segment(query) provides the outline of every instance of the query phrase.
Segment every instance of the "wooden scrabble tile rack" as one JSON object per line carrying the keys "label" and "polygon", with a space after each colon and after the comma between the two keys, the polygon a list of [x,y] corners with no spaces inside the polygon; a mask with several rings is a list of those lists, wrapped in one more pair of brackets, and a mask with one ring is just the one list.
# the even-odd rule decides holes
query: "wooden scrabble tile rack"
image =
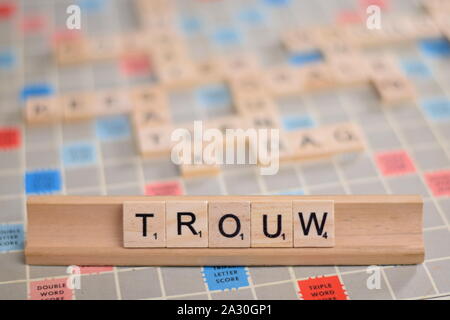
{"label": "wooden scrabble tile rack", "polygon": [[[422,218],[423,202],[419,195],[334,195],[330,196],[116,196],[31,196],[27,202],[27,241],[25,251],[26,263],[34,265],[126,265],[130,266],[249,265],[360,265],[383,264],[416,264],[424,261],[424,249],[422,229]],[[312,241],[295,233],[299,223],[294,220],[297,211],[318,210],[333,212],[333,241]],[[148,230],[149,234],[157,231],[161,235],[155,243],[146,238],[147,243],[138,247],[130,241],[126,247],[123,234],[136,226],[124,227],[125,212],[146,211],[146,205],[150,205],[155,218]],[[285,230],[288,242],[267,241],[257,232],[260,225],[258,212],[270,215],[275,211],[282,214],[282,220],[293,223]],[[176,240],[176,230],[173,226],[174,214],[180,210],[198,212],[201,226],[205,236],[200,242],[192,237]],[[252,240],[241,242],[217,238],[218,232],[214,226],[223,215],[232,211],[242,219],[243,232],[252,236]],[[268,216],[269,223],[273,222],[273,216]],[[143,239],[135,238],[138,243]]]}

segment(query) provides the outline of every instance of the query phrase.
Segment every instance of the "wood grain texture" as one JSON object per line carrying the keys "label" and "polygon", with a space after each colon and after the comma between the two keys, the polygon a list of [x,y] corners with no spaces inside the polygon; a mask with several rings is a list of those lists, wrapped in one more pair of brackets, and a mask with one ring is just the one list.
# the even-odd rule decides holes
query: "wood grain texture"
{"label": "wood grain texture", "polygon": [[266,86],[270,93],[275,96],[284,96],[295,95],[301,92],[301,80],[300,73],[296,69],[286,66],[276,66],[278,67],[273,67],[268,70],[263,74]]}
{"label": "wood grain texture", "polygon": [[153,86],[143,85],[130,89],[130,95],[134,108],[138,110],[141,109],[148,110],[146,109],[158,110],[162,109],[168,112],[169,103],[167,95],[163,88],[155,85]]}
{"label": "wood grain texture", "polygon": [[391,75],[393,76],[380,77],[376,78],[373,83],[380,97],[383,104],[390,105],[404,102],[413,101],[416,99],[416,94],[415,89],[412,83],[406,76],[402,75]]}
{"label": "wood grain texture", "polygon": [[171,116],[169,111],[166,106],[161,105],[160,107],[153,107],[155,106],[147,107],[142,107],[138,109],[132,111],[132,119],[134,127],[140,128],[143,127],[153,127],[161,125],[168,124],[171,122]]}
{"label": "wood grain texture", "polygon": [[293,201],[293,212],[293,226],[294,230],[293,234],[294,240],[294,247],[333,247],[335,242],[334,209],[333,201],[327,200],[315,201],[309,200],[311,201]]}
{"label": "wood grain texture", "polygon": [[171,148],[173,143],[170,138],[172,131],[172,126],[162,124],[164,125],[153,127],[136,127],[136,136],[138,149],[141,156],[146,157],[153,157],[157,156],[170,155]]}
{"label": "wood grain texture", "polygon": [[193,164],[187,165],[182,165],[184,164],[180,165],[180,170],[182,177],[187,178],[201,177],[210,176],[215,176],[219,174],[221,170],[219,165],[198,164],[198,165]]}
{"label": "wood grain texture", "polygon": [[62,95],[59,100],[59,105],[62,109],[64,121],[68,121],[66,122],[88,119],[92,118],[98,114],[97,105],[93,103],[94,99],[94,93],[77,93],[75,94],[70,94]]}
{"label": "wood grain texture", "polygon": [[346,123],[341,123],[321,126],[314,128],[303,129],[287,132],[286,137],[288,141],[292,158],[296,160],[306,160],[324,158],[337,154],[349,152],[355,152],[363,150],[365,146],[365,138],[360,127],[353,123],[348,122]]}
{"label": "wood grain texture", "polygon": [[208,203],[202,200],[192,201],[177,200],[177,201],[166,202],[166,240],[167,247],[208,247]]}
{"label": "wood grain texture", "polygon": [[280,247],[293,247],[293,242],[292,233],[293,229],[292,218],[292,201],[279,201],[268,198],[266,201],[255,201],[251,203],[251,247],[271,247],[275,248]]}
{"label": "wood grain texture", "polygon": [[165,221],[166,217],[165,206],[165,201],[146,201],[130,202],[126,201],[123,205],[123,218],[124,240],[124,247],[166,247],[166,228]]}
{"label": "wood grain texture", "polygon": [[27,205],[28,224],[27,231],[27,241],[25,251],[26,263],[36,265],[186,265],[360,265],[383,264],[416,264],[424,261],[424,249],[422,227],[422,213],[423,203],[421,197],[416,195],[330,195],[328,196],[269,196],[273,200],[333,200],[335,204],[335,246],[331,248],[147,248],[127,249],[123,247],[122,204],[126,201],[154,200],[158,201],[177,200],[199,200],[203,201],[222,200],[244,201],[267,200],[268,196],[194,196],[178,197],[172,196],[158,197],[132,196],[85,197],[75,196],[33,196],[28,198]]}
{"label": "wood grain texture", "polygon": [[309,65],[299,70],[304,93],[305,92],[314,92],[318,90],[328,89],[336,86],[336,82],[334,78],[330,68],[328,64],[324,63],[318,63]]}
{"label": "wood grain texture", "polygon": [[125,90],[108,90],[110,89],[97,92],[94,96],[94,105],[96,105],[96,110],[98,115],[102,116],[106,116],[120,114],[124,114],[129,113],[132,109],[131,99]]}
{"label": "wood grain texture", "polygon": [[77,38],[76,40],[68,41],[63,41],[57,44],[54,49],[54,56],[57,63],[61,65],[70,64],[75,64],[82,63],[90,59],[90,55],[89,53],[87,40],[82,38]]}
{"label": "wood grain texture", "polygon": [[[211,201],[208,203],[209,217],[209,247],[219,247],[223,248],[230,247],[250,247],[250,201]],[[227,236],[222,235],[224,232]]]}
{"label": "wood grain texture", "polygon": [[57,101],[54,97],[35,97],[27,100],[25,109],[24,114],[26,120],[28,124],[50,124],[58,122],[61,120],[62,116],[61,110],[58,108]]}

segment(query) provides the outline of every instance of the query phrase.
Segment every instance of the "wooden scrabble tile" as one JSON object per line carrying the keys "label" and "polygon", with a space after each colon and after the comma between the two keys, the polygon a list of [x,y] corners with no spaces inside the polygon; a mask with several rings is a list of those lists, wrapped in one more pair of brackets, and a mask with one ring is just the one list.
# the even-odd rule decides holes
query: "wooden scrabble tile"
{"label": "wooden scrabble tile", "polygon": [[265,83],[266,87],[271,94],[277,96],[282,96],[293,95],[301,93],[302,85],[302,79],[299,72],[294,68],[287,66],[281,66],[277,67],[273,67],[266,71],[264,74]]}
{"label": "wooden scrabble tile", "polygon": [[31,98],[27,100],[24,115],[27,123],[32,124],[48,124],[57,122],[62,119],[62,113],[61,109],[58,104],[58,100],[53,97],[40,97],[36,98]]}
{"label": "wooden scrabble tile", "polygon": [[360,54],[360,52],[351,42],[347,41],[331,41],[321,44],[319,47],[324,57],[328,60],[335,58],[340,58],[349,57]]}
{"label": "wooden scrabble tile", "polygon": [[377,46],[394,45],[403,43],[412,40],[411,32],[410,28],[407,23],[396,17],[395,19],[386,19],[383,23],[383,27],[379,30],[373,30],[373,38],[372,42]]}
{"label": "wooden scrabble tile", "polygon": [[236,54],[219,59],[219,66],[224,77],[228,78],[233,77],[237,77],[251,73],[259,73],[261,66],[259,61],[257,57],[253,55],[247,53],[245,54]]}
{"label": "wooden scrabble tile", "polygon": [[141,108],[133,110],[132,115],[132,121],[134,127],[143,127],[160,126],[165,124],[169,124],[171,121],[171,117],[169,109],[166,105],[166,107],[162,107],[158,108],[159,107],[153,107]]}
{"label": "wooden scrabble tile", "polygon": [[163,88],[158,86],[141,86],[130,89],[130,96],[131,102],[133,106],[133,109],[138,109],[155,108],[153,109],[162,108],[167,108],[169,104],[167,94]]}
{"label": "wooden scrabble tile", "polygon": [[438,32],[442,33],[445,37],[448,33],[449,28],[450,30],[450,22],[448,18],[448,14],[445,12],[434,12],[428,17],[427,17],[429,21],[424,23],[427,24],[431,24],[438,29]]}
{"label": "wooden scrabble tile", "polygon": [[218,61],[214,59],[209,59],[211,60],[201,61],[195,65],[196,69],[197,79],[196,78],[197,83],[201,84],[219,82],[223,81],[223,74],[220,65]]}
{"label": "wooden scrabble tile", "polygon": [[136,32],[130,32],[123,34],[121,34],[120,39],[120,49],[119,54],[123,54],[126,53],[130,54],[137,53],[149,53],[151,48],[151,44],[147,41],[147,36],[144,34]]}
{"label": "wooden scrabble tile", "polygon": [[312,128],[310,129],[304,129],[292,131],[286,133],[287,139],[292,149],[292,157],[296,160],[300,160],[317,159],[328,156],[326,148],[327,145],[325,136],[320,134],[321,132],[320,128]]}
{"label": "wooden scrabble tile", "polygon": [[123,203],[123,213],[124,247],[166,247],[166,225],[165,221],[166,217],[165,205],[165,201],[127,201]]}
{"label": "wooden scrabble tile", "polygon": [[142,26],[143,24],[143,29],[149,32],[161,32],[170,30],[174,33],[178,31],[176,27],[176,18],[174,13],[168,12],[163,12],[159,13],[153,12],[150,14],[146,14],[139,20],[143,21]]}
{"label": "wooden scrabble tile", "polygon": [[243,74],[230,78],[228,82],[233,97],[263,96],[267,95],[267,91],[265,83],[262,75],[258,73],[249,73]]}
{"label": "wooden scrabble tile", "polygon": [[292,205],[293,221],[293,235],[294,247],[333,247],[335,242],[334,209],[334,201],[330,200],[294,200]]}
{"label": "wooden scrabble tile", "polygon": [[253,201],[251,204],[251,247],[293,247],[293,243],[292,232],[293,228],[292,221],[292,201],[275,201]]}
{"label": "wooden scrabble tile", "polygon": [[380,45],[394,44],[412,40],[414,38],[412,32],[413,25],[407,21],[403,20],[402,17],[396,17],[395,20],[389,19],[383,22],[383,26],[380,31],[381,37],[380,41]]}
{"label": "wooden scrabble tile", "polygon": [[[416,39],[439,38],[441,35],[442,26],[435,20],[433,15],[431,16],[421,16],[412,18],[408,17],[411,28],[412,36]],[[449,24],[448,15],[449,10],[445,15],[447,19],[445,19],[447,25]],[[450,5],[449,8],[450,10]]]}
{"label": "wooden scrabble tile", "polygon": [[347,24],[343,26],[344,33],[346,38],[346,42],[355,47],[360,48],[364,46],[364,42],[363,44],[364,39],[363,37],[364,33],[368,33],[370,30],[366,29],[368,28],[359,24]]}
{"label": "wooden scrabble tile", "polygon": [[240,117],[236,115],[231,116],[226,116],[222,117],[214,118],[205,122],[205,129],[214,129],[219,130],[222,135],[225,139],[223,141],[225,147],[228,145],[233,147],[237,142],[237,136],[233,135],[227,135],[227,130],[234,130],[245,129],[246,125],[243,117]]}
{"label": "wooden scrabble tile", "polygon": [[[280,163],[284,163],[289,162],[293,160],[293,156],[292,149],[289,144],[289,142],[284,131],[280,129],[278,131],[278,142],[272,139],[275,138],[270,133],[266,136],[259,135],[257,142],[250,138],[248,143],[250,152],[253,154],[254,159],[257,159],[258,166],[266,168],[269,167],[276,161]],[[263,146],[266,148],[261,149],[261,146]],[[265,150],[267,151],[260,151]]]}
{"label": "wooden scrabble tile", "polygon": [[116,59],[122,52],[121,37],[117,36],[106,36],[100,37],[90,38],[86,40],[86,51],[88,56],[90,60],[103,60]]}
{"label": "wooden scrabble tile", "polygon": [[394,18],[396,19],[388,22],[387,26],[383,25],[383,29],[385,29],[386,36],[391,38],[392,40],[403,41],[421,39],[433,38],[440,37],[441,35],[440,27],[433,15],[429,16],[419,15],[421,16],[400,16]]}
{"label": "wooden scrabble tile", "polygon": [[446,0],[425,0],[427,1],[422,1],[421,4],[428,13],[431,14],[438,12],[449,11],[450,9],[450,1]]}
{"label": "wooden scrabble tile", "polygon": [[171,140],[171,134],[174,129],[170,126],[160,126],[156,127],[137,127],[136,132],[137,144],[139,152],[142,156],[151,157],[166,155],[169,155],[173,144]]}
{"label": "wooden scrabble tile", "polygon": [[298,130],[285,133],[292,149],[292,158],[298,160],[307,160],[325,158],[341,153],[350,152],[354,152],[363,150],[365,146],[364,138],[360,129],[357,125],[350,123],[344,123],[340,124],[334,124],[315,128]]}
{"label": "wooden scrabble tile", "polygon": [[250,247],[251,236],[250,219],[250,201],[209,201],[208,206],[209,234],[209,247],[224,247]]}
{"label": "wooden scrabble tile", "polygon": [[180,48],[186,48],[186,44],[185,44],[183,39],[180,34],[171,30],[157,30],[147,31],[147,30],[143,33],[148,36],[147,40],[153,44],[155,49],[158,50],[158,48],[168,48],[167,45],[171,46],[174,44]]}
{"label": "wooden scrabble tile", "polygon": [[208,201],[166,201],[166,229],[167,247],[208,247]]}
{"label": "wooden scrabble tile", "polygon": [[97,105],[94,102],[93,94],[89,93],[79,93],[75,94],[70,94],[62,95],[59,100],[60,105],[62,109],[64,120],[69,122],[72,121],[82,120],[92,118],[98,114],[98,112],[96,109]]}
{"label": "wooden scrabble tile", "polygon": [[[157,67],[163,65],[170,65],[175,64],[180,61],[189,61],[189,56],[187,52],[186,48],[183,42],[176,40],[172,40],[168,35],[163,35],[152,45],[151,55],[152,59]],[[160,43],[157,46],[156,43]]]}
{"label": "wooden scrabble tile", "polygon": [[160,87],[153,87],[144,86],[131,89],[130,94],[131,103],[133,107],[132,118],[134,127],[160,126],[171,122],[171,117],[168,99],[166,92]]}
{"label": "wooden scrabble tile", "polygon": [[89,59],[90,59],[87,47],[86,39],[77,37],[76,39],[66,40],[58,42],[55,46],[54,51],[54,55],[57,62],[62,65],[67,64],[74,64],[81,63]]}
{"label": "wooden scrabble tile", "polygon": [[176,60],[175,62],[169,63],[160,64],[156,66],[157,70],[157,76],[162,86],[169,89],[176,88],[189,87],[196,83],[198,78],[196,66],[191,61],[187,60]]}
{"label": "wooden scrabble tile", "polygon": [[267,110],[264,112],[258,113],[258,112],[246,114],[248,115],[243,116],[247,123],[246,128],[262,129],[263,128],[272,128],[276,129],[281,127],[280,118],[277,109],[273,109],[271,110]]}
{"label": "wooden scrabble tile", "polygon": [[365,60],[361,56],[357,55],[350,55],[349,57],[341,56],[337,57],[333,56],[329,57],[329,64],[332,74],[333,79],[335,80],[337,84],[344,85],[351,85],[365,83],[369,81],[370,72]]}
{"label": "wooden scrabble tile", "polygon": [[234,107],[239,114],[246,116],[251,116],[257,113],[267,113],[274,112],[277,108],[275,102],[272,98],[265,94],[261,95],[250,95],[234,96],[233,100]]}
{"label": "wooden scrabble tile", "polygon": [[348,41],[353,45],[357,47],[369,47],[381,44],[385,38],[382,31],[376,29],[372,30],[367,28],[366,25],[358,24],[353,24],[346,27],[345,32],[347,41]]}
{"label": "wooden scrabble tile", "polygon": [[405,19],[401,16],[395,18],[393,21],[389,21],[383,25],[383,31],[388,43],[392,43],[406,41],[413,40],[415,36],[414,32],[415,24],[409,19]]}
{"label": "wooden scrabble tile", "polygon": [[158,10],[144,13],[142,11],[140,14],[140,18],[142,29],[146,31],[151,33],[156,32],[166,32],[169,30],[173,32],[177,32],[176,23],[176,18],[175,13],[162,10]]}
{"label": "wooden scrabble tile", "polygon": [[220,169],[220,165],[196,164],[181,164],[180,167],[181,176],[186,179],[199,177],[216,176],[221,173]]}
{"label": "wooden scrabble tile", "polygon": [[298,52],[311,51],[316,49],[318,45],[317,39],[315,39],[315,34],[310,30],[312,29],[297,29],[286,31],[282,36],[281,40],[283,44],[289,52]]}
{"label": "wooden scrabble tile", "polygon": [[326,89],[336,86],[336,81],[333,77],[333,75],[328,64],[324,63],[318,63],[316,64],[307,66],[299,70],[302,81],[303,87],[303,91],[307,92],[319,90]]}
{"label": "wooden scrabble tile", "polygon": [[95,101],[95,107],[98,115],[109,115],[127,113],[132,110],[132,103],[128,93],[126,90],[119,90],[105,90],[97,92],[94,97]]}
{"label": "wooden scrabble tile", "polygon": [[[289,140],[287,139],[286,134],[284,131],[280,130],[279,152],[279,161],[280,163],[284,163],[289,162],[293,160],[293,155]],[[271,151],[271,148],[267,149]]]}
{"label": "wooden scrabble tile", "polygon": [[373,79],[389,77],[393,75],[401,75],[402,73],[398,64],[392,55],[377,55],[375,56],[366,57],[366,62],[368,66],[369,70],[370,76]]}
{"label": "wooden scrabble tile", "polygon": [[141,20],[143,21],[143,26],[147,30],[151,32],[158,31],[165,31],[170,30],[174,32],[178,32],[177,27],[176,29],[177,21],[178,17],[174,9],[170,9],[163,7],[158,8],[154,9],[150,12],[145,12]]}
{"label": "wooden scrabble tile", "polygon": [[236,129],[243,128],[243,122],[241,117],[234,115],[230,116],[226,116],[214,118],[205,122],[205,128],[209,129],[210,128],[214,128],[219,130],[222,134],[226,134],[226,130],[231,129]]}
{"label": "wooden scrabble tile", "polygon": [[139,12],[142,13],[150,13],[157,12],[159,13],[169,11],[173,11],[175,7],[174,8],[174,3],[173,1],[161,0],[154,0],[150,1],[146,0],[137,0],[136,3],[136,8],[137,6]]}
{"label": "wooden scrabble tile", "polygon": [[373,81],[375,87],[377,91],[380,96],[382,102],[387,105],[399,103],[407,101],[414,101],[416,97],[415,89],[413,85],[409,79],[404,76],[400,75],[393,75],[395,76],[379,77]]}
{"label": "wooden scrabble tile", "polygon": [[[138,8],[138,12],[140,16],[140,21],[143,26],[146,30],[153,31],[158,30],[163,31],[167,31],[168,27],[174,28],[174,25],[176,25],[175,15],[176,11],[174,6],[173,1],[155,1],[145,1],[147,4],[144,6]],[[168,21],[167,22],[169,17],[173,18]]]}
{"label": "wooden scrabble tile", "polygon": [[206,141],[199,144],[194,143],[190,150],[190,154],[184,155],[185,150],[184,149],[176,154],[180,157],[180,169],[181,175],[185,178],[189,178],[205,176],[214,176],[220,174],[220,164],[223,163],[223,145],[218,142],[220,141],[210,142],[206,142]]}
{"label": "wooden scrabble tile", "polygon": [[364,150],[365,146],[365,139],[361,129],[358,124],[353,123],[349,122],[347,123],[341,123],[328,125],[321,128],[323,133],[326,138],[326,148],[330,154],[334,154],[350,152],[356,152]]}
{"label": "wooden scrabble tile", "polygon": [[138,7],[141,11],[146,12],[151,12],[158,11],[156,12],[163,11],[169,11],[174,10],[174,3],[173,1],[161,0],[154,0],[150,1],[144,0],[138,0],[137,3]]}
{"label": "wooden scrabble tile", "polygon": [[318,48],[328,44],[333,43],[337,44],[338,43],[344,44],[347,40],[346,31],[342,26],[337,25],[328,26],[322,26],[313,28],[312,33],[315,43],[316,41]]}

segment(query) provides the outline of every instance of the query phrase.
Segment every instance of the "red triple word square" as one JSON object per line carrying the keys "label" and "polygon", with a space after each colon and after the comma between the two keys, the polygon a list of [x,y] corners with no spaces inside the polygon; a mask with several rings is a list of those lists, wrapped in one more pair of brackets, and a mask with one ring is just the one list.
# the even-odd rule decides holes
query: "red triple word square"
{"label": "red triple word square", "polygon": [[16,7],[14,3],[10,1],[0,1],[0,20],[5,20],[10,18],[14,15],[16,11]]}
{"label": "red triple word square", "polygon": [[406,151],[400,150],[394,151],[382,152],[375,155],[375,159],[378,167],[383,175],[384,176],[391,176],[412,173],[416,171],[415,167],[410,157]]}
{"label": "red triple word square", "polygon": [[434,196],[450,196],[450,170],[442,170],[438,171],[425,173],[425,179]]}
{"label": "red triple word square", "polygon": [[0,150],[5,150],[14,149],[19,147],[21,142],[21,137],[20,130],[16,128],[0,128]]}
{"label": "red triple word square", "polygon": [[300,290],[299,294],[301,295],[304,300],[348,300],[348,297],[338,276],[324,276],[322,277],[312,278],[305,280],[299,280],[298,285]]}
{"label": "red triple word square", "polygon": [[169,181],[165,182],[159,182],[146,185],[145,190],[145,195],[157,196],[160,195],[160,196],[167,195],[181,195],[183,194],[183,190],[181,185],[179,181]]}

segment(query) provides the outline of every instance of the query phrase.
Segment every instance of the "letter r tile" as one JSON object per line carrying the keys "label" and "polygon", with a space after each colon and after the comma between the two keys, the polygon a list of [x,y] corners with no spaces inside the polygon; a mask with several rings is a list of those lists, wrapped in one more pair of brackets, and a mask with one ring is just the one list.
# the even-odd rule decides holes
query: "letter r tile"
{"label": "letter r tile", "polygon": [[256,201],[251,203],[251,247],[293,247],[292,230],[292,201]]}
{"label": "letter r tile", "polygon": [[293,202],[293,219],[294,247],[333,247],[335,243],[334,206],[334,201],[330,200],[298,200]]}
{"label": "letter r tile", "polygon": [[208,205],[207,201],[167,201],[166,206],[166,227],[167,247],[208,247]]}
{"label": "letter r tile", "polygon": [[124,247],[166,247],[165,212],[165,201],[130,201],[123,204],[123,230]]}

